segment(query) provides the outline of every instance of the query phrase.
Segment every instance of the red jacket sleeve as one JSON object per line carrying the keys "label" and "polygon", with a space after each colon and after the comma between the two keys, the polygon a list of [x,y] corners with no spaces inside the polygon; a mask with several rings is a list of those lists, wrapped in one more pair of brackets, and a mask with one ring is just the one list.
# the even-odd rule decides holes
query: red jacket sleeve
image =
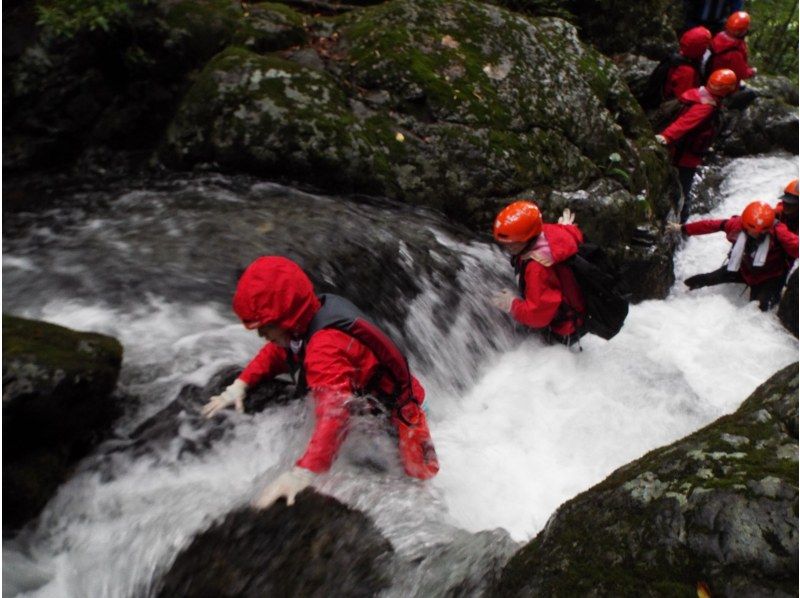
{"label": "red jacket sleeve", "polygon": [[299,466],[320,474],[329,469],[345,437],[349,415],[347,403],[352,394],[352,388],[357,387],[363,373],[362,366],[369,349],[347,334],[334,330],[326,330],[315,335],[307,347],[305,365],[306,379],[315,401],[315,427],[304,455],[295,463]]}
{"label": "red jacket sleeve", "polygon": [[692,222],[682,225],[682,231],[689,236],[701,235],[724,231],[727,220],[715,220],[709,219]]}
{"label": "red jacket sleeve", "polygon": [[660,133],[669,143],[673,143],[679,140],[688,133],[704,121],[716,110],[716,106],[710,104],[692,103],[687,110],[686,110],[667,127]]}
{"label": "red jacket sleeve", "polygon": [[527,265],[525,271],[525,299],[514,299],[511,308],[511,314],[513,318],[522,324],[532,328],[542,328],[548,326],[555,316],[562,301],[562,295],[556,274],[551,269],[532,260]]}
{"label": "red jacket sleeve", "polygon": [[754,73],[753,69],[749,66],[746,47],[744,47],[739,50],[730,52],[728,58],[729,68],[734,71],[740,81],[752,77]]}
{"label": "red jacket sleeve", "polygon": [[778,222],[774,228],[775,235],[779,243],[790,257],[797,259],[798,257],[798,236],[789,230],[784,223]]}
{"label": "red jacket sleeve", "polygon": [[269,341],[250,362],[239,376],[248,386],[252,386],[265,378],[270,378],[288,371],[286,350]]}

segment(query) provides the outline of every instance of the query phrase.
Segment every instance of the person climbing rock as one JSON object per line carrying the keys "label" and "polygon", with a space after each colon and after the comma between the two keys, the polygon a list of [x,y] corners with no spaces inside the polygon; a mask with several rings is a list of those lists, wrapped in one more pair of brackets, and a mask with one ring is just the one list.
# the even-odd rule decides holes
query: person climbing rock
{"label": "person climbing rock", "polygon": [[738,11],[730,15],[726,22],[724,30],[716,34],[712,40],[710,48],[711,52],[706,68],[706,72],[712,73],[720,69],[730,69],[735,73],[739,83],[752,77],[757,73],[757,69],[750,66],[748,62],[748,48],[744,37],[749,33],[750,21],[749,13]]}
{"label": "person climbing rock", "polygon": [[734,12],[743,10],[744,0],[684,0],[685,29],[687,29],[698,26],[704,26],[715,33],[721,30],[728,16]]}
{"label": "person climbing rock", "polygon": [[410,371],[406,358],[393,342],[346,299],[332,294],[316,295],[311,281],[298,265],[289,259],[277,256],[263,256],[250,264],[239,280],[233,301],[233,309],[246,328],[257,331],[268,342],[245,368],[237,379],[219,395],[212,397],[202,410],[207,418],[232,405],[241,412],[247,389],[260,381],[288,372],[295,376],[299,396],[310,390],[315,402],[315,427],[305,453],[291,469],[266,486],[252,506],[265,509],[282,496],[289,505],[293,504],[295,495],[312,483],[316,475],[329,470],[347,431],[351,400],[356,395],[367,395],[389,411],[391,421],[397,431],[400,456],[407,475],[424,480],[435,475],[439,466],[422,406],[425,396],[424,389]]}
{"label": "person climbing rock", "polygon": [[685,92],[680,98],[683,108],[675,120],[655,137],[658,142],[668,146],[672,163],[678,170],[683,197],[683,205],[680,215],[680,223],[687,222],[691,206],[691,190],[695,174],[714,140],[719,127],[718,118],[722,98],[737,90],[738,81],[734,72],[726,68],[713,72],[706,85]]}
{"label": "person climbing rock", "polygon": [[673,56],[670,66],[667,72],[663,90],[663,100],[678,99],[687,91],[700,87],[703,83],[701,75],[701,61],[711,42],[712,34],[707,28],[700,26],[686,31],[681,37],[679,43],[679,53]]}
{"label": "person climbing rock", "polygon": [[778,302],[788,269],[798,256],[798,236],[775,218],[775,210],[765,202],[756,201],[747,205],[741,215],[725,219],[708,219],[681,225],[670,223],[668,229],[679,230],[684,234],[690,236],[724,232],[729,242],[733,243],[726,265],[710,273],[696,275],[686,279],[685,284],[690,290],[726,283],[743,283],[750,288],[750,301],[758,301],[760,310],[766,311]]}
{"label": "person climbing rock", "polygon": [[583,239],[583,234],[574,223],[574,215],[567,209],[556,224],[543,224],[539,208],[534,202],[521,200],[512,203],[503,209],[495,219],[493,230],[494,239],[511,257],[511,262],[518,279],[518,292],[506,289],[495,294],[491,300],[494,305],[524,326],[545,331],[547,338],[569,345],[583,335],[584,316],[586,309],[583,296],[572,271],[564,262],[576,254]]}
{"label": "person climbing rock", "polygon": [[784,190],[784,194],[779,198],[780,200],[775,209],[777,219],[786,225],[789,230],[795,234],[798,234],[798,179],[795,179],[788,183]]}

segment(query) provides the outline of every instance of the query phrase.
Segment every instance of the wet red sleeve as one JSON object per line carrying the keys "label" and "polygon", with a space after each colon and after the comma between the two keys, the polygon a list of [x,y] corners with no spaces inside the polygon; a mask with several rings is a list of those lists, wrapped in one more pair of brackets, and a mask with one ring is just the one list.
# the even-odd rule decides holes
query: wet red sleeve
{"label": "wet red sleeve", "polygon": [[682,229],[685,234],[691,236],[709,234],[723,231],[728,220],[715,220],[709,219],[692,222],[682,225]]}
{"label": "wet red sleeve", "polygon": [[798,257],[798,236],[788,229],[785,224],[779,222],[779,223],[775,225],[774,229],[776,237],[779,243],[790,257],[797,259]]}
{"label": "wet red sleeve", "polygon": [[295,464],[317,473],[328,471],[346,435],[346,427],[349,416],[347,403],[352,394],[352,389],[362,385],[360,378],[365,373],[358,361],[363,361],[368,350],[361,343],[344,333],[333,330],[325,330],[314,336],[307,347],[305,365],[307,382],[315,401],[315,427],[305,453]]}
{"label": "wet red sleeve", "polygon": [[554,272],[535,261],[531,261],[527,266],[525,272],[525,299],[514,299],[511,308],[511,314],[513,318],[522,324],[532,328],[542,328],[548,326],[555,316],[562,299],[562,294],[558,285],[557,278]]}
{"label": "wet red sleeve", "polygon": [[739,50],[730,52],[728,56],[729,68],[734,71],[740,81],[752,77],[754,73],[752,68],[748,64],[746,47]]}
{"label": "wet red sleeve", "polygon": [[661,133],[668,143],[672,143],[680,139],[704,121],[712,114],[716,107],[710,104],[693,103],[690,107],[677,118],[666,128]]}
{"label": "wet red sleeve", "polygon": [[270,378],[289,371],[285,351],[286,350],[269,341],[250,362],[239,376],[248,386],[252,386],[265,378]]}

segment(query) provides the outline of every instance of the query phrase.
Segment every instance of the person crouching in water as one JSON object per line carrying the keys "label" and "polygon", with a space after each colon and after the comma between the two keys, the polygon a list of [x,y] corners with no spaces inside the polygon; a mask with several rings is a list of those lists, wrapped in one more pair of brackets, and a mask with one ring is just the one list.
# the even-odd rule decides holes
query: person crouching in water
{"label": "person crouching in water", "polygon": [[499,213],[494,222],[493,233],[494,239],[510,257],[518,280],[519,293],[503,289],[492,298],[492,303],[519,323],[530,328],[544,331],[548,340],[561,342],[569,346],[584,334],[583,326],[586,310],[583,296],[571,270],[564,262],[577,253],[579,246],[583,241],[583,234],[574,223],[574,216],[566,209],[558,224],[543,224],[540,211],[532,201],[521,200],[510,204]]}
{"label": "person crouching in water", "polygon": [[678,170],[683,197],[683,206],[680,213],[680,223],[686,222],[690,212],[690,195],[695,173],[703,161],[716,136],[719,125],[717,117],[723,98],[737,90],[738,82],[735,72],[727,69],[721,69],[711,74],[706,85],[686,92],[679,99],[684,106],[676,119],[655,137],[659,143],[668,146],[672,163]]}
{"label": "person crouching in water", "polygon": [[776,221],[774,208],[763,202],[756,201],[749,204],[739,216],[718,220],[714,219],[702,220],[680,225],[673,223],[667,226],[672,230],[679,230],[687,236],[724,232],[733,246],[728,256],[727,264],[712,272],[693,276],[684,281],[690,290],[726,283],[743,283],[750,287],[750,301],[758,301],[760,310],[766,311],[779,301],[786,274],[794,259],[798,258],[798,236],[790,231],[783,223]]}
{"label": "person crouching in water", "polygon": [[422,406],[425,395],[424,389],[410,371],[405,357],[393,342],[345,298],[329,294],[316,295],[311,281],[297,264],[286,258],[266,255],[250,264],[239,280],[233,301],[233,309],[247,329],[255,330],[268,342],[229,387],[221,394],[210,399],[202,411],[206,417],[211,417],[221,410],[232,405],[241,412],[247,389],[261,381],[287,372],[296,377],[299,396],[311,390],[315,403],[315,427],[305,453],[291,469],[266,486],[252,506],[264,509],[284,496],[292,506],[296,494],[311,484],[317,475],[329,469],[346,435],[350,413],[349,404],[353,395],[368,395],[377,399],[390,410],[392,422],[398,433],[399,450],[405,473],[420,480],[434,477],[439,467]]}

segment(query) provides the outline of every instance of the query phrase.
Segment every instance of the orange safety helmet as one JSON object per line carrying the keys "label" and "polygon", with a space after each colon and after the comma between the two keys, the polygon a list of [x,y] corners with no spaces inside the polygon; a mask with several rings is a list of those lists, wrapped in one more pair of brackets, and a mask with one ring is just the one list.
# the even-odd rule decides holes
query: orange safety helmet
{"label": "orange safety helmet", "polygon": [[719,96],[726,96],[736,91],[738,84],[737,76],[731,69],[718,69],[711,74],[705,87],[713,94]]}
{"label": "orange safety helmet", "polygon": [[742,213],[741,218],[743,227],[747,233],[753,236],[759,236],[771,229],[775,220],[775,212],[774,208],[765,202],[757,201],[749,203]]}
{"label": "orange safety helmet", "polygon": [[792,195],[796,197],[799,195],[798,190],[798,179],[795,179],[788,183],[784,190],[784,195]]}
{"label": "orange safety helmet", "polygon": [[748,32],[750,25],[750,17],[748,13],[743,11],[739,11],[731,14],[728,18],[725,25],[725,31],[729,34],[735,37],[743,37]]}
{"label": "orange safety helmet", "polygon": [[539,208],[532,201],[521,200],[512,203],[504,208],[495,219],[493,230],[494,239],[500,243],[510,243],[527,242],[542,232],[542,220]]}

